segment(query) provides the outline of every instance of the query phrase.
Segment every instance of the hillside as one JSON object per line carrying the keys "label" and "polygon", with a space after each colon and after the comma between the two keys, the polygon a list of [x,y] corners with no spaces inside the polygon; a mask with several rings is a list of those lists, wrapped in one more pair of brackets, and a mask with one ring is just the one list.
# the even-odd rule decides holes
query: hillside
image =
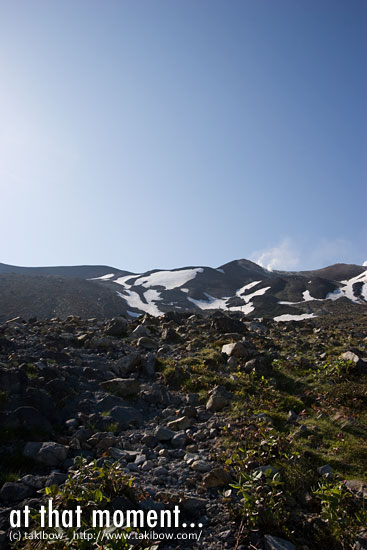
{"label": "hillside", "polygon": [[[94,508],[113,511],[180,509],[180,527],[155,528],[161,535],[160,550],[236,549],[279,550],[359,549],[366,548],[366,486],[367,372],[367,317],[354,313],[297,322],[241,321],[236,315],[217,312],[212,316],[171,313],[156,318],[148,315],[128,323],[122,317],[103,322],[72,317],[65,320],[33,321],[13,320],[0,326],[0,414],[1,436],[0,465],[0,549],[38,550],[50,544],[31,538],[9,543],[9,511],[27,506],[36,511],[52,495],[55,509],[72,509],[81,504],[86,523],[79,529],[64,529],[62,539],[51,542],[54,550],[93,548],[81,538],[86,528],[94,542],[102,530],[90,528],[89,516]],[[125,548],[153,548],[148,538],[145,543],[131,542]],[[104,542],[105,550],[121,548],[122,542]],[[39,516],[33,514],[29,530],[39,527]],[[43,529],[55,534],[57,529]]]}
{"label": "hillside", "polygon": [[84,266],[29,268],[0,264],[0,322],[15,316],[21,316],[26,319],[33,317],[45,319],[55,316],[63,318],[73,314],[85,317],[95,317],[101,320],[120,314],[133,318],[146,313],[155,316],[159,316],[169,311],[175,311],[208,314],[216,310],[229,311],[251,318],[263,317],[279,320],[296,320],[332,314],[342,311],[360,313],[367,310],[367,270],[365,266],[338,264],[317,270],[296,272],[269,271],[251,261],[242,259],[231,262],[216,268],[198,266],[167,270],[151,270],[139,275],[107,266]]}

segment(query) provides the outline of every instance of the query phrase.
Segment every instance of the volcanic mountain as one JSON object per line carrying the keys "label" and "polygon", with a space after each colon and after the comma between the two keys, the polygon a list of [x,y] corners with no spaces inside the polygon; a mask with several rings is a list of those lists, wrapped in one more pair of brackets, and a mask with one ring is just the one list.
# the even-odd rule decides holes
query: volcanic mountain
{"label": "volcanic mountain", "polygon": [[22,267],[0,264],[0,322],[16,316],[44,319],[55,317],[64,318],[70,315],[103,319],[119,315],[134,317],[147,313],[153,316],[159,316],[169,311],[179,312],[185,314],[197,313],[206,314],[219,310],[251,318],[266,317],[281,321],[299,320],[344,311],[356,311],[367,312],[367,266],[337,264],[316,270],[295,272],[283,271],[270,271],[246,259],[239,259],[215,268],[200,266],[192,266],[169,270],[153,270],[137,274],[107,266]]}

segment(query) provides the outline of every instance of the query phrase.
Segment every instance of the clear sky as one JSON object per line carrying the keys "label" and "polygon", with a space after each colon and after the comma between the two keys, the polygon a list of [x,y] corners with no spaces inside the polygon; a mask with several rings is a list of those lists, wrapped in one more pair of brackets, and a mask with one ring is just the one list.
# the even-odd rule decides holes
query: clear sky
{"label": "clear sky", "polygon": [[22,265],[106,264],[136,272],[189,265],[220,265],[236,258],[249,258],[273,267],[296,269],[321,267],[336,262],[362,263],[367,257],[367,69],[367,1],[360,0],[0,0],[0,262]]}

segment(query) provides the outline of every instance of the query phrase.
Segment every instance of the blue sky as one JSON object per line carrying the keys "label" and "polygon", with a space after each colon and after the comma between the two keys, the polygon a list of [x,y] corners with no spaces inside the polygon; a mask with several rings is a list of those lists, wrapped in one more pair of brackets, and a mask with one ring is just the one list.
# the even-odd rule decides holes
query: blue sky
{"label": "blue sky", "polygon": [[367,97],[367,2],[359,0],[101,0],[3,0],[0,4],[0,189],[0,261],[18,265],[107,264],[133,271],[191,265],[219,265],[236,258],[249,258],[275,268],[299,269],[320,267],[337,262],[362,263],[367,257],[366,205]]}

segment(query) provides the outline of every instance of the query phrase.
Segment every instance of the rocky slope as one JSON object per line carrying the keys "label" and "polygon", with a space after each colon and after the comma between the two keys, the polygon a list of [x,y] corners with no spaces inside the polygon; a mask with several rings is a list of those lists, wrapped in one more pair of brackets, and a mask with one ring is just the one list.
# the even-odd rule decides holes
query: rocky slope
{"label": "rocky slope", "polygon": [[[367,535],[363,528],[367,517],[361,504],[367,495],[366,476],[367,445],[364,437],[367,426],[367,319],[365,315],[322,317],[299,322],[250,321],[219,312],[210,317],[172,312],[160,317],[145,316],[130,322],[120,317],[105,322],[75,317],[45,321],[14,319],[0,326],[0,422],[1,426],[0,549],[8,548],[9,512],[14,508],[30,507],[37,510],[46,497],[46,486],[58,507],[74,506],[77,495],[86,510],[94,504],[102,508],[155,510],[179,506],[185,530],[201,540],[161,540],[159,548],[170,550],[279,549],[366,548]],[[47,543],[28,540],[9,547],[30,549],[49,547]],[[67,548],[87,548],[78,540],[69,540]],[[53,549],[65,548],[65,542],[54,543]],[[106,543],[105,549],[117,547]],[[135,548],[152,547],[150,543]]]}
{"label": "rocky slope", "polygon": [[218,310],[242,313],[251,318],[265,317],[280,320],[296,320],[343,311],[360,313],[367,308],[367,270],[365,266],[338,264],[319,270],[298,272],[269,271],[248,260],[237,260],[214,269],[207,267],[192,267],[170,270],[154,270],[138,275],[106,266],[87,266],[36,268],[17,267],[0,264],[0,322],[18,315],[28,318],[35,316],[40,319],[46,319],[55,315],[64,318],[71,314],[105,319],[121,313],[132,318],[145,313],[156,316],[172,311],[209,313]]}

